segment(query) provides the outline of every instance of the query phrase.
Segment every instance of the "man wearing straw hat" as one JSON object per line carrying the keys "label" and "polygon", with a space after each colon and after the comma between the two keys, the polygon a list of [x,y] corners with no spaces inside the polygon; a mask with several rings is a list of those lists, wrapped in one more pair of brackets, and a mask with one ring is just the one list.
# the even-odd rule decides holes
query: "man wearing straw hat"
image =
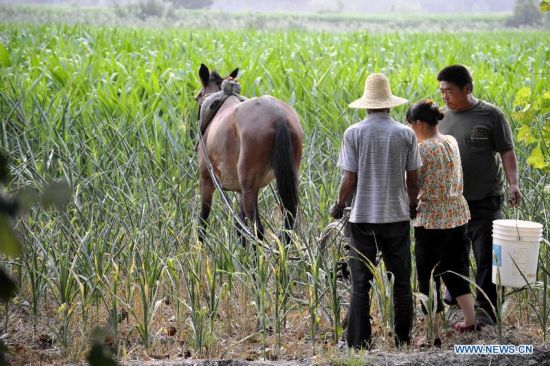
{"label": "man wearing straw hat", "polygon": [[368,116],[365,120],[349,127],[345,132],[338,163],[343,172],[338,198],[330,209],[331,216],[337,219],[342,218],[345,202],[353,196],[350,223],[351,244],[349,265],[351,270],[352,290],[348,317],[347,340],[348,348],[371,348],[370,300],[368,295],[373,274],[368,267],[375,266],[377,254],[380,250],[387,270],[394,275],[395,340],[397,345],[409,343],[413,316],[413,304],[410,278],[411,270],[410,247],[410,207],[415,207],[418,190],[417,170],[421,165],[415,134],[411,129],[390,118],[390,108],[406,103],[406,99],[392,95],[388,78],[382,74],[376,72],[366,79],[363,97],[348,105],[352,108],[367,109]]}

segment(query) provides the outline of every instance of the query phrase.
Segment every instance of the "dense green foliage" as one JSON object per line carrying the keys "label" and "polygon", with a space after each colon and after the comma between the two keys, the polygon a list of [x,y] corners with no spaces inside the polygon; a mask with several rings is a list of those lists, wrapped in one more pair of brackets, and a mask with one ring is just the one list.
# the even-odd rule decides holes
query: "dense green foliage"
{"label": "dense green foliage", "polygon": [[[231,322],[227,310],[234,298],[250,296],[259,323],[284,322],[289,310],[299,312],[305,306],[312,315],[308,322],[314,340],[319,319],[314,314],[321,309],[337,318],[340,302],[328,290],[332,285],[329,255],[319,250],[317,239],[329,222],[327,211],[336,194],[340,176],[335,164],[344,128],[364,117],[362,112],[346,108],[348,103],[361,95],[366,75],[379,71],[389,76],[394,93],[414,101],[429,97],[440,101],[436,73],[447,64],[463,63],[473,71],[476,96],[497,104],[510,117],[523,104],[514,102],[517,91],[528,89],[531,96],[542,96],[547,90],[550,33],[382,34],[353,33],[341,34],[294,32],[224,32],[176,30],[154,30],[58,25],[4,25],[0,25],[0,87],[1,145],[13,160],[11,189],[15,191],[27,186],[38,188],[55,179],[67,179],[73,188],[73,199],[64,215],[34,208],[16,223],[25,251],[9,269],[20,268],[22,296],[29,299],[35,324],[41,310],[55,303],[59,316],[59,340],[68,347],[74,334],[87,331],[92,324],[127,310],[144,347],[154,347],[156,302],[165,296],[177,305],[176,317],[197,351],[214,344],[221,327],[215,314],[224,311],[224,322]],[[307,134],[300,181],[301,200],[296,241],[287,248],[269,237],[267,244],[278,253],[259,247],[260,262],[253,264],[251,248],[242,248],[219,199],[214,204],[209,241],[201,246],[196,241],[195,219],[199,203],[195,147],[197,107],[193,98],[199,88],[198,69],[201,61],[224,74],[239,66],[243,94],[249,97],[268,93],[290,103],[297,110]],[[549,199],[543,188],[550,184],[547,173],[530,167],[526,161],[534,146],[520,137],[517,148],[525,202],[517,217],[544,223],[547,239]],[[265,189],[260,206],[269,227],[276,232],[280,223],[273,190]],[[510,119],[515,131],[528,122]],[[406,106],[392,112],[402,122]],[[334,319],[335,337],[340,335],[339,320]],[[537,114],[538,124],[547,126],[548,121]],[[541,262],[548,250],[545,245],[541,253]],[[323,304],[331,297],[331,307]]]}

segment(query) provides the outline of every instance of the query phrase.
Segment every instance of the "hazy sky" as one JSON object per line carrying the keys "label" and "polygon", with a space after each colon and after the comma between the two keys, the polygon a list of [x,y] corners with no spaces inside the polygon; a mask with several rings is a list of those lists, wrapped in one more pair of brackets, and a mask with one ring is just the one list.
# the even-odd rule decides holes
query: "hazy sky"
{"label": "hazy sky", "polygon": [[[271,11],[282,12],[333,12],[337,11],[346,12],[381,13],[396,12],[439,13],[465,13],[512,12],[514,0],[456,0],[452,1],[438,0],[215,0],[212,9],[231,11],[252,11],[267,12]],[[83,6],[111,6],[114,1],[121,3],[143,1],[148,0],[0,0],[0,3],[16,3],[69,4],[77,4]]]}

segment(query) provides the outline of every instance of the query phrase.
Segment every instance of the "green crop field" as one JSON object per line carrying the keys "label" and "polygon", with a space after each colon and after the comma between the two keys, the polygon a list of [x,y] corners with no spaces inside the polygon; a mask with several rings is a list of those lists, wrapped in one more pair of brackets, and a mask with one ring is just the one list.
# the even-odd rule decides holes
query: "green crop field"
{"label": "green crop field", "polygon": [[[348,103],[361,95],[367,74],[381,71],[389,77],[394,94],[416,101],[430,97],[441,103],[436,75],[444,65],[463,63],[473,72],[476,96],[502,107],[515,131],[524,204],[517,212],[506,208],[504,215],[543,223],[545,240],[540,252],[538,284],[508,295],[500,326],[493,332],[469,338],[448,333],[447,344],[472,342],[547,343],[550,307],[548,226],[550,213],[549,88],[550,33],[540,31],[440,33],[320,33],[301,31],[216,31],[166,28],[149,29],[85,25],[0,23],[0,134],[2,150],[9,156],[11,177],[7,189],[11,194],[29,188],[40,190],[49,182],[66,179],[72,187],[70,202],[63,212],[32,206],[13,223],[24,250],[19,257],[0,257],[0,264],[20,283],[19,294],[0,311],[0,334],[11,351],[16,348],[36,362],[83,360],[89,347],[87,342],[95,326],[105,326],[105,340],[123,360],[184,356],[264,359],[295,359],[331,353],[342,334],[341,321],[347,308],[346,286],[335,277],[335,263],[345,255],[340,234],[330,230],[328,208],[336,196],[340,174],[335,164],[344,128],[364,118],[363,112],[346,108]],[[273,188],[266,187],[260,198],[261,214],[269,230],[255,264],[252,246],[242,247],[228,211],[216,194],[206,243],[200,244],[196,238],[199,207],[196,146],[198,108],[193,98],[200,88],[198,69],[202,62],[224,75],[239,66],[242,94],[249,97],[270,94],[294,106],[306,131],[301,171],[299,215],[293,243],[286,246],[275,238],[282,221]],[[381,348],[392,352],[390,282],[379,267],[373,292],[374,332]],[[406,106],[391,111],[402,122]],[[420,312],[414,333],[420,335]],[[235,208],[239,197],[229,195]]]}

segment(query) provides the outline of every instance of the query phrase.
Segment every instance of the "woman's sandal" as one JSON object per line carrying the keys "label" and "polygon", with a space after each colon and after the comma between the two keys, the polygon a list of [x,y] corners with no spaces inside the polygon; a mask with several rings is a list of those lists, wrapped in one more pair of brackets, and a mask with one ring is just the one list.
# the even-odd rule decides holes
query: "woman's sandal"
{"label": "woman's sandal", "polygon": [[469,326],[466,326],[464,322],[458,322],[454,324],[453,323],[453,327],[459,334],[472,332],[479,331],[482,329],[482,325],[478,323],[479,324],[473,324]]}

